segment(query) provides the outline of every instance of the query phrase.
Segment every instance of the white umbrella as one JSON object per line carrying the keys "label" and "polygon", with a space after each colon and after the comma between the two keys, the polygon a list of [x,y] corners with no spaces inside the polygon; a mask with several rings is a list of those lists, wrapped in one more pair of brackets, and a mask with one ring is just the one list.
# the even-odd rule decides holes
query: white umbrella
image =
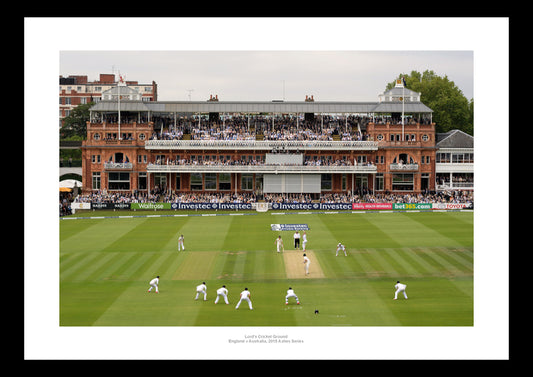
{"label": "white umbrella", "polygon": [[72,179],[68,179],[59,182],[59,187],[62,188],[73,188],[76,186],[79,188],[83,187],[82,186],[82,182],[77,180]]}

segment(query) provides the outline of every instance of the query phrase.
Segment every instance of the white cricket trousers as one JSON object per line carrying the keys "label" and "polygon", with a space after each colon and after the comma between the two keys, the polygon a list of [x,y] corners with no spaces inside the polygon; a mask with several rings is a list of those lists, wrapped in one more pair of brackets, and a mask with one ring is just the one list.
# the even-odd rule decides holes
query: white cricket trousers
{"label": "white cricket trousers", "polygon": [[306,262],[304,266],[305,270],[305,274],[309,274],[309,268],[310,262],[307,262],[307,264]]}
{"label": "white cricket trousers", "polygon": [[148,290],[149,293],[152,289],[153,288],[155,288],[155,292],[158,293],[158,285],[154,284],[151,284],[149,289]]}
{"label": "white cricket trousers", "polygon": [[226,304],[229,304],[228,300],[227,295],[223,293],[222,294],[218,293],[214,303],[217,304],[219,300],[219,299],[221,296],[224,300]]}
{"label": "white cricket trousers", "polygon": [[180,241],[178,243],[178,251],[185,250],[184,243]]}
{"label": "white cricket trousers", "polygon": [[242,301],[244,300],[248,302],[249,308],[250,310],[254,309],[252,308],[252,304],[250,298],[246,297],[244,297],[240,299],[235,308],[236,309],[238,309]]}
{"label": "white cricket trousers", "polygon": [[[336,256],[338,256],[339,249],[337,249],[336,252]],[[346,250],[344,248],[344,255],[347,256]]]}
{"label": "white cricket trousers", "polygon": [[288,303],[288,299],[291,297],[294,297],[298,303],[299,301],[299,300],[296,294],[290,294],[286,295],[286,303]]}
{"label": "white cricket trousers", "polygon": [[197,291],[197,293],[195,299],[196,300],[197,300],[201,292],[202,294],[203,292],[204,297],[204,301],[207,300],[206,296],[206,292],[205,290],[203,291]]}
{"label": "white cricket trousers", "polygon": [[406,294],[405,289],[401,288],[399,288],[395,291],[395,295],[394,299],[397,299],[398,293],[403,292],[403,294],[406,300],[408,298]]}

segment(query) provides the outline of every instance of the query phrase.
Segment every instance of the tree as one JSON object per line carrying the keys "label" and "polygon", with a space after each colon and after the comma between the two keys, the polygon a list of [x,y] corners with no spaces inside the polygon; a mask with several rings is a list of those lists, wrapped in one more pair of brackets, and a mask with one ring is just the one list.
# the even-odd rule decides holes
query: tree
{"label": "tree", "polygon": [[69,115],[63,119],[63,125],[60,130],[61,138],[73,138],[77,139],[79,138],[83,140],[86,139],[86,123],[90,118],[89,108],[95,103],[90,102],[92,103],[79,105],[72,110]]}
{"label": "tree", "polygon": [[[421,101],[433,110],[432,118],[436,125],[436,132],[447,132],[453,129],[458,129],[473,136],[473,114],[474,108],[473,99],[469,102],[460,89],[456,86],[454,82],[449,80],[447,76],[441,77],[437,75],[431,70],[427,70],[422,73],[413,70],[410,75],[404,74],[400,74],[398,78],[403,76],[406,83],[406,88],[421,93]],[[391,89],[396,84],[393,82],[388,84],[386,90]]]}

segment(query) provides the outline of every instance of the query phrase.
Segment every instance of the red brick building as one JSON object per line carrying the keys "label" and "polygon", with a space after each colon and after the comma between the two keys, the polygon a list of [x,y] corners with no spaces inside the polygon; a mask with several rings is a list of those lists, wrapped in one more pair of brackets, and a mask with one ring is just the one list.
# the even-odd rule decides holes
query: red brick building
{"label": "red brick building", "polygon": [[[114,74],[100,74],[98,80],[88,81],[88,76],[84,75],[70,75],[66,77],[59,76],[59,110],[60,126],[61,128],[63,118],[69,115],[71,110],[81,104],[87,104],[91,102],[96,102],[100,101],[102,93],[111,88],[117,86],[117,81]],[[157,85],[154,80],[149,84],[139,84],[138,81],[125,81],[126,85],[137,91],[141,94],[143,101],[157,101]]]}
{"label": "red brick building", "polygon": [[239,102],[218,101],[218,97],[205,101],[144,102],[136,97],[135,91],[123,86],[114,87],[106,94],[113,100],[101,101],[91,108],[91,119],[87,126],[87,137],[82,146],[83,191],[151,192],[155,188],[169,192],[285,194],[308,194],[314,197],[325,193],[388,192],[403,192],[416,193],[435,189],[436,133],[430,109],[420,102],[420,94],[408,90],[398,83],[396,88],[379,95],[379,102],[318,102],[308,97],[305,101]]}

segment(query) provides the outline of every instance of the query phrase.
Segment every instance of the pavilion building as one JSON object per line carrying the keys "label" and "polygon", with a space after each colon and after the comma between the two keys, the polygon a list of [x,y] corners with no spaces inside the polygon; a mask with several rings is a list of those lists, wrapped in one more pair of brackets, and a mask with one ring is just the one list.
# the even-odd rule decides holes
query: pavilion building
{"label": "pavilion building", "polygon": [[417,193],[438,189],[436,161],[438,146],[431,110],[420,101],[420,93],[409,90],[399,80],[394,88],[379,95],[377,102],[321,102],[308,95],[304,101],[220,101],[216,95],[205,101],[142,101],[133,88],[118,85],[101,94],[103,99],[90,108],[90,120],[87,125],[87,138],[82,145],[83,193],[101,190],[123,192],[150,192],[155,189],[171,192],[280,194],[308,194],[315,199],[326,193],[339,194],[394,192]]}

